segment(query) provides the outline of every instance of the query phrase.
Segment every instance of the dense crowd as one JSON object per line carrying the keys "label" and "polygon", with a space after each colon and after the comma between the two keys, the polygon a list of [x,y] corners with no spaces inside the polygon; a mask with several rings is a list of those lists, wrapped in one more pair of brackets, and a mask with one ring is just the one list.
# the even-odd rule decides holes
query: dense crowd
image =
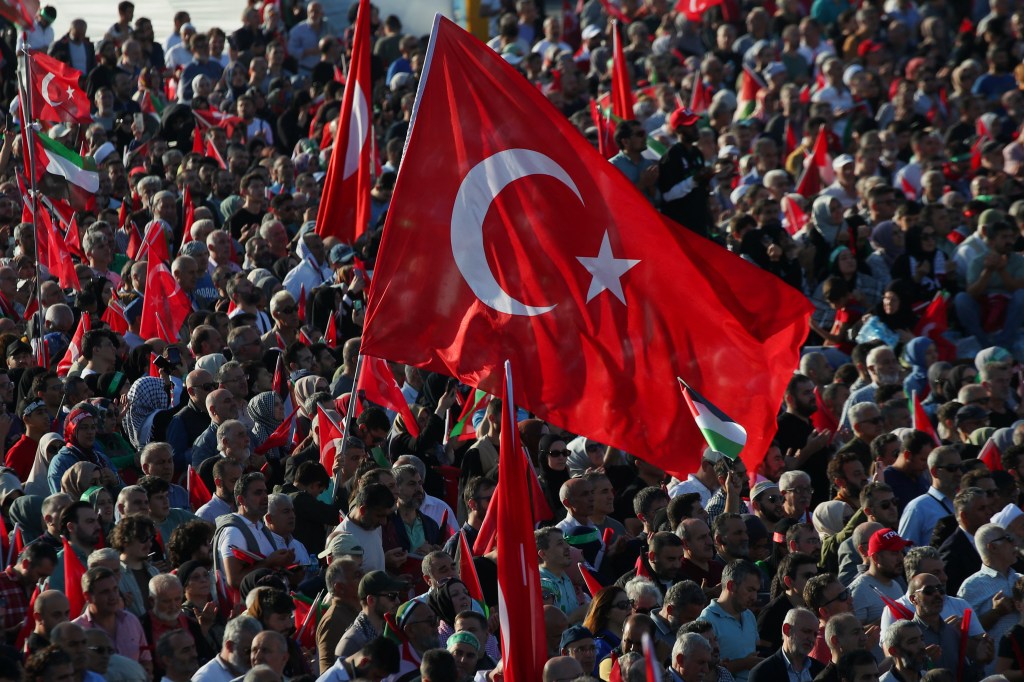
{"label": "dense crowd", "polygon": [[[496,566],[502,547],[475,547],[496,487],[503,403],[440,375],[389,363],[403,405],[371,403],[356,385],[365,302],[425,59],[427,38],[404,33],[400,16],[371,14],[374,171],[370,217],[353,244],[342,243],[316,223],[351,54],[357,2],[342,26],[331,26],[320,3],[249,1],[238,27],[198,27],[181,11],[162,43],[131,2],[118,3],[116,22],[104,30],[42,6],[27,32],[2,23],[0,89],[5,111],[0,167],[0,565],[0,680],[58,681],[502,680],[502,652]],[[815,305],[808,337],[781,404],[776,435],[768,450],[731,458],[709,447],[681,443],[670,474],[653,463],[520,412],[517,428],[539,479],[533,509],[548,657],[543,680],[649,680],[648,666],[676,682],[969,682],[1024,679],[1024,437],[1024,141],[1024,9],[1009,0],[694,2],[587,0],[556,14],[533,0],[482,0],[490,47],[531,81],[661,212],[802,291]],[[46,134],[95,163],[99,189],[72,219],[24,188],[26,149],[17,79],[22,49],[46,53],[81,72],[93,123],[42,123]],[[171,275],[192,306],[177,343],[140,336],[149,268],[137,239],[155,225],[168,239]],[[39,261],[33,209],[62,226],[80,286],[66,289]],[[633,109],[613,115],[610,92],[626,83]],[[619,18],[622,60],[617,59],[609,13]]]}

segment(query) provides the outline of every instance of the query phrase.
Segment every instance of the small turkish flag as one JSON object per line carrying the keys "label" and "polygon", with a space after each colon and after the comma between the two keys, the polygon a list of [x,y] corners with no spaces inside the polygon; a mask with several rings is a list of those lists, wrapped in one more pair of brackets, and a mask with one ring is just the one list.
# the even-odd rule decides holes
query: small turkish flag
{"label": "small turkish flag", "polygon": [[828,138],[826,128],[823,124],[819,129],[810,155],[805,159],[803,171],[795,191],[806,198],[811,198],[834,181],[834,173],[831,155],[828,150]]}
{"label": "small turkish flag", "polygon": [[32,118],[44,121],[91,123],[92,119],[88,95],[78,84],[83,73],[41,52],[31,51],[29,57],[31,64],[32,100]]}
{"label": "small turkish flag", "polygon": [[360,0],[352,46],[352,55],[323,192],[316,221],[316,232],[323,237],[333,236],[350,244],[368,228],[370,218],[371,164],[372,111],[368,103],[372,87],[370,64],[371,55],[370,0]]}
{"label": "small turkish flag", "polygon": [[[360,398],[368,400],[372,403],[391,410],[402,415],[408,434],[414,438],[419,437],[419,427],[406,401],[386,360],[372,357],[364,356],[360,374],[357,381],[356,391]],[[355,416],[361,411],[357,399]]]}
{"label": "small turkish flag", "polygon": [[321,453],[320,462],[329,475],[333,475],[335,461],[340,453],[337,451],[344,445],[341,441],[343,429],[328,412],[318,405],[317,412],[317,424]]}
{"label": "small turkish flag", "polygon": [[84,334],[91,330],[91,321],[88,314],[82,314],[79,320],[78,325],[66,352],[64,356],[58,364],[57,371],[58,376],[67,376],[73,364],[81,355],[81,350],[83,343]]}
{"label": "small turkish flag", "polygon": [[186,319],[193,309],[191,301],[173,276],[167,264],[169,260],[166,241],[161,221],[153,221],[150,225],[143,247],[146,251],[148,265],[139,336],[143,338],[159,338],[169,343],[175,343],[179,341],[178,335]]}
{"label": "small turkish flag", "polygon": [[[544,96],[498,55],[447,19],[438,18],[375,268],[360,352],[436,371],[493,394],[500,392],[502,362],[509,358],[518,373],[519,404],[555,425],[623,449],[682,477],[696,469],[705,444],[675,380],[678,376],[743,426],[749,437],[743,454],[749,468],[758,465],[776,431],[777,410],[808,328],[809,303],[800,292],[711,242],[663,218],[621,172],[607,162]],[[436,245],[429,259],[423,256],[423,244]]]}

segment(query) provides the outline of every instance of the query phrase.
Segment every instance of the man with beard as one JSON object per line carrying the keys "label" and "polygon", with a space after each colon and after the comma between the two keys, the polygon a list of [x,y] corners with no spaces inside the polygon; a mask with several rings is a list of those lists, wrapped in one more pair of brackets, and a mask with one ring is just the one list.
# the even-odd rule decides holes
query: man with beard
{"label": "man with beard", "polygon": [[680,565],[679,578],[685,580],[691,580],[709,591],[720,582],[724,565],[715,558],[715,546],[711,531],[706,522],[699,518],[687,518],[682,521],[677,531],[683,541],[684,555]]}
{"label": "man with beard", "polygon": [[804,471],[809,474],[816,492],[813,501],[814,505],[829,498],[828,480],[826,474],[829,457],[832,451],[829,445],[833,434],[828,430],[819,431],[812,426],[811,417],[817,410],[814,381],[805,375],[797,373],[793,375],[788,384],[784,396],[786,410],[778,419],[778,431],[776,439],[780,449],[786,458],[787,469]]}
{"label": "man with beard", "polygon": [[[81,501],[75,501],[62,511],[60,519],[61,534],[68,539],[71,547],[83,566],[87,565],[88,556],[95,550],[100,538],[101,526],[96,512],[89,503]],[[48,589],[65,592],[65,571],[63,570],[65,549],[61,549],[58,553],[56,568],[49,578]]]}
{"label": "man with beard", "polygon": [[786,615],[795,608],[804,607],[803,590],[809,580],[817,575],[817,558],[809,554],[798,552],[793,552],[784,556],[780,562],[775,576],[781,581],[784,591],[762,608],[757,616],[759,629],[762,639],[770,643],[772,649],[782,646],[782,631]]}
{"label": "man with beard", "polygon": [[719,642],[715,631],[710,622],[704,619],[699,618],[687,623],[680,628],[679,633],[692,633],[701,635],[711,645],[711,659],[709,663],[709,670],[704,678],[704,682],[728,682],[733,679],[728,670],[722,665]]}
{"label": "man with beard", "polygon": [[860,492],[867,481],[867,476],[862,458],[858,454],[848,451],[840,451],[828,464],[828,479],[837,492],[834,499],[845,502],[853,509],[858,509],[860,505],[859,498]]}
{"label": "man with beard", "polygon": [[931,484],[926,494],[911,500],[902,513],[898,530],[900,535],[917,546],[925,546],[929,544],[933,530],[941,518],[954,515],[953,500],[960,482],[961,455],[955,446],[942,446],[931,451],[927,458],[927,464],[931,479]]}
{"label": "man with beard", "polygon": [[[398,548],[424,556],[440,549],[440,529],[435,521],[420,510],[425,497],[420,474],[416,467],[409,465],[396,466],[392,471],[398,485],[398,508],[383,529],[382,541],[385,552]],[[418,576],[419,567],[415,566],[411,570],[417,571]]]}
{"label": "man with beard", "polygon": [[716,552],[716,558],[726,565],[735,561],[749,558],[749,537],[745,523],[740,515],[735,513],[723,513],[717,518],[712,527],[714,544]]}
{"label": "man with beard", "polygon": [[885,604],[879,597],[881,593],[894,601],[903,596],[902,573],[903,550],[912,544],[901,538],[894,530],[883,528],[875,532],[868,541],[866,560],[868,565],[867,570],[859,575],[850,585],[854,614],[866,625],[879,625]]}
{"label": "man with beard", "polygon": [[825,665],[809,657],[816,641],[818,618],[806,608],[799,607],[791,610],[786,614],[782,628],[782,645],[780,649],[757,665],[750,672],[748,682],[767,682],[774,680],[789,679],[790,672],[795,674],[797,680],[808,678],[805,669],[812,679],[822,671]]}
{"label": "man with beard", "polygon": [[246,615],[241,615],[230,620],[225,628],[220,652],[197,671],[193,677],[194,682],[227,682],[246,673],[250,668],[250,654],[252,641],[263,628],[256,618]]}
{"label": "man with beard", "polygon": [[887,346],[877,346],[868,353],[865,363],[871,383],[852,392],[844,407],[841,427],[849,429],[851,422],[850,410],[855,405],[866,402],[875,402],[876,392],[879,387],[886,386],[895,386],[901,384],[900,367],[898,360],[893,350]]}
{"label": "man with beard", "polygon": [[703,236],[707,236],[712,223],[709,205],[709,185],[713,173],[697,146],[700,136],[698,124],[700,117],[686,108],[679,108],[669,116],[669,126],[679,141],[670,148],[660,161],[657,182],[657,187],[662,196],[664,214],[681,225]]}
{"label": "man with beard", "polygon": [[[215,606],[208,602],[204,613],[196,613],[197,620],[189,619],[182,610],[183,594],[182,584],[176,576],[168,574],[158,574],[151,578],[148,585],[152,606],[141,620],[142,626],[148,642],[158,642],[169,633],[183,631],[191,636],[201,661],[212,659],[215,653],[201,629],[198,618],[215,618]],[[160,656],[154,659],[154,672],[156,677],[162,677],[166,670]]]}
{"label": "man with beard", "polygon": [[920,682],[922,671],[926,661],[925,647],[920,626],[912,621],[903,620],[895,623],[887,629],[882,639],[882,647],[885,654],[891,658],[894,667],[879,679],[879,682]]}
{"label": "man with beard", "polygon": [[[989,249],[969,262],[966,275],[966,290],[956,295],[954,303],[958,318],[968,334],[974,336],[982,348],[993,346],[1011,347],[1024,316],[1024,256],[1014,252],[1013,245],[1016,238],[1016,229],[1007,222],[1000,220],[983,226],[983,238]],[[997,295],[1010,296],[1002,330],[991,337],[982,327],[981,313],[984,303]]]}
{"label": "man with beard", "polygon": [[714,464],[714,470],[718,479],[719,487],[709,500],[705,506],[709,523],[713,525],[717,517],[724,512],[745,514],[749,512],[744,499],[749,497],[749,482],[745,463],[739,459],[734,461],[724,457]]}
{"label": "man with beard", "polygon": [[709,620],[719,640],[723,664],[738,682],[747,682],[749,671],[763,660],[756,652],[758,632],[755,616],[750,609],[756,605],[761,584],[760,569],[750,561],[738,560],[727,565],[723,573],[721,595],[701,612],[701,618]]}
{"label": "man with beard", "polygon": [[[913,577],[908,588],[908,594],[916,614],[912,622],[918,624],[921,629],[925,646],[937,645],[941,657],[936,662],[936,667],[957,670],[960,650],[960,623],[958,618],[947,623],[942,614],[945,602],[945,585],[938,577],[924,572]],[[964,672],[964,679],[980,679],[984,676],[982,667],[993,660],[995,653],[993,640],[983,633],[979,636],[967,639],[967,666]]]}
{"label": "man with beard", "polygon": [[773,533],[777,531],[777,524],[784,518],[783,507],[783,497],[777,484],[770,481],[763,481],[756,484],[751,491],[750,498],[753,513],[761,520],[769,531]]}
{"label": "man with beard", "polygon": [[915,430],[904,433],[901,439],[901,450],[895,462],[883,470],[882,478],[893,490],[901,515],[911,501],[928,492],[930,480],[926,474],[928,467],[928,457],[935,448],[935,443],[930,435],[922,431]]}

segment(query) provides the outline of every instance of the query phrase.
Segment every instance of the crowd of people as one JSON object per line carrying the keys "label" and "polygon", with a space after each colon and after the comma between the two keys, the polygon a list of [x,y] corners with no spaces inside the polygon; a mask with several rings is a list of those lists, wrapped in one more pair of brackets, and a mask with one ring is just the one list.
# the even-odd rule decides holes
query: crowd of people
{"label": "crowd of people", "polygon": [[[369,222],[352,245],[321,234],[316,222],[352,48],[355,2],[343,26],[331,26],[319,1],[248,2],[238,28],[198,27],[181,11],[163,43],[127,0],[105,30],[44,5],[27,31],[1,24],[0,91],[6,113],[0,163],[0,537],[0,680],[210,682],[350,679],[501,682],[503,652],[497,573],[500,545],[471,556],[496,488],[503,406],[444,376],[390,363],[405,406],[372,404],[355,388],[367,294],[424,63],[428,39],[404,32],[401,17],[371,11],[374,174]],[[533,0],[482,0],[490,47],[536,86],[661,212],[800,290],[815,304],[809,334],[787,387],[771,447],[734,458],[690,442],[673,454],[627,453],[520,412],[517,427],[540,483],[533,509],[547,649],[543,680],[648,680],[648,666],[677,682],[967,682],[1024,679],[1024,428],[1024,141],[1024,9],[1009,0],[694,2],[587,0],[553,9]],[[21,49],[46,53],[80,71],[94,122],[43,124],[48,135],[96,162],[95,209],[76,211],[77,236],[67,236],[80,288],[66,290],[37,260],[37,232],[18,176],[26,161],[17,79]],[[172,276],[192,306],[177,343],[140,336],[148,264],[131,243],[154,223],[168,236]],[[632,115],[612,116],[608,93],[626,81],[633,96]],[[622,60],[616,59],[613,18],[620,23]]]}

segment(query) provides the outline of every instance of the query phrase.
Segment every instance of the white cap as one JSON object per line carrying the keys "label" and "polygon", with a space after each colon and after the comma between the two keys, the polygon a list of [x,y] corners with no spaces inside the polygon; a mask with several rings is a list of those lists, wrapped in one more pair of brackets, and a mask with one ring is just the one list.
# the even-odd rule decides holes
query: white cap
{"label": "white cap", "polygon": [[1020,516],[1024,516],[1024,512],[1016,504],[1010,503],[1001,510],[992,516],[990,522],[1000,526],[1005,529],[1015,520]]}
{"label": "white cap", "polygon": [[113,144],[109,142],[105,142],[97,149],[94,155],[94,159],[97,164],[101,164],[105,159],[116,151],[116,150]]}
{"label": "white cap", "polygon": [[832,165],[835,172],[838,172],[844,165],[856,163],[853,156],[849,154],[841,154],[834,160]]}

